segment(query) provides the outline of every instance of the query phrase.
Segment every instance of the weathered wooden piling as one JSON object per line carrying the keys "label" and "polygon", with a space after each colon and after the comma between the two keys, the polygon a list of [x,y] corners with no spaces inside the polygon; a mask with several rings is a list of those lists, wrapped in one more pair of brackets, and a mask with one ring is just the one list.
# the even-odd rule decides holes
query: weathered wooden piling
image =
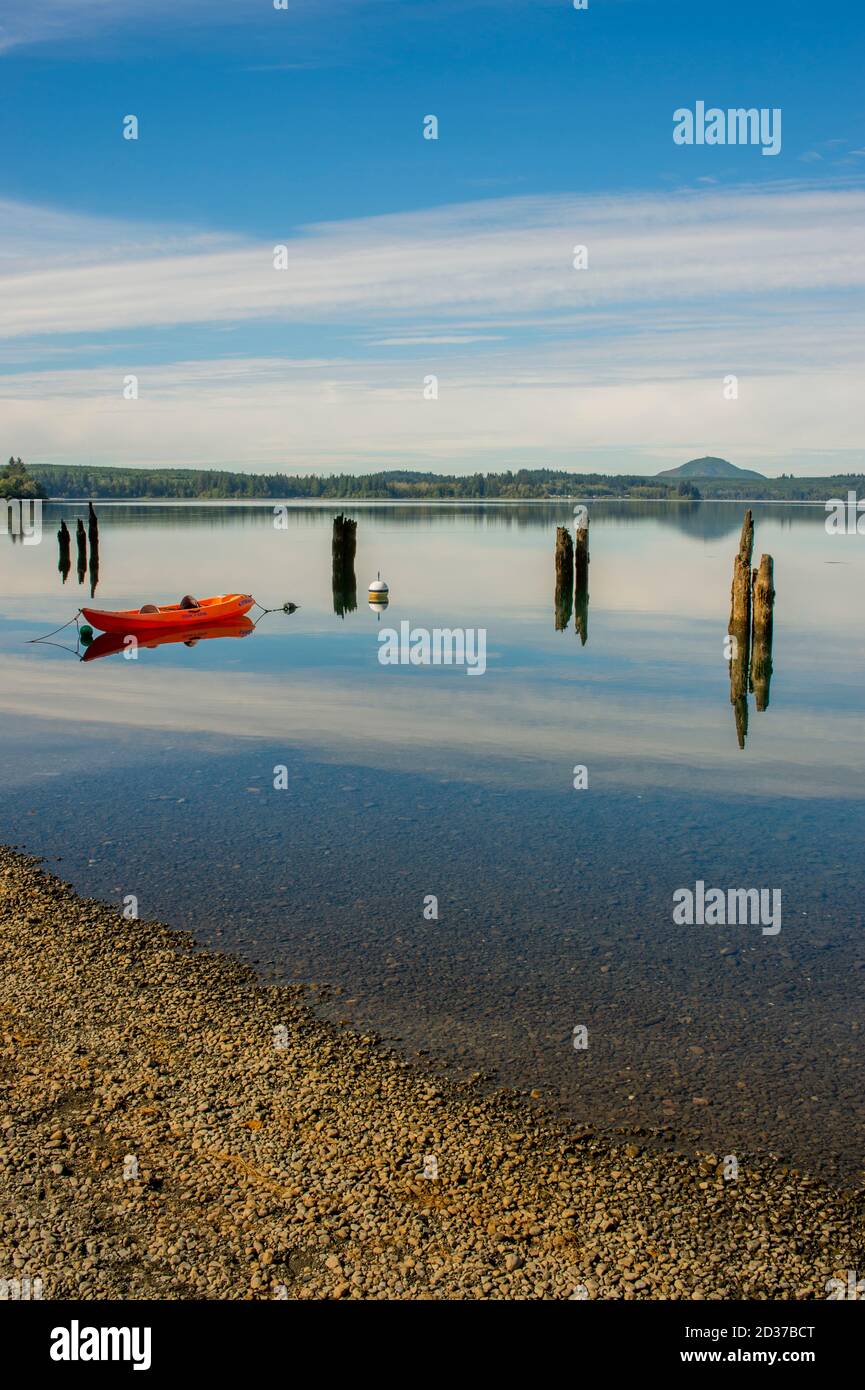
{"label": "weathered wooden piling", "polygon": [[349,560],[353,565],[356,551],[356,532],[357,522],[343,514],[339,514],[334,517],[333,523],[332,554]]}
{"label": "weathered wooden piling", "polygon": [[734,560],[731,594],[731,609],[728,630],[729,641],[730,699],[734,707],[737,738],[740,749],[744,749],[748,726],[748,708],[747,703],[750,654],[752,599],[751,557],[753,548],[754,530],[752,513],[750,508],[745,515],[741,532],[739,550]]}
{"label": "weathered wooden piling", "polygon": [[357,522],[340,513],[333,519],[332,544],[332,584],[334,612],[341,617],[357,608],[357,590],[355,568],[356,542],[356,532]]}
{"label": "weathered wooden piling", "polygon": [[57,533],[58,544],[59,548],[58,569],[65,585],[71,566],[71,536],[65,520],[61,520],[60,528]]}
{"label": "weathered wooden piling", "polygon": [[740,539],[739,551],[734,561],[733,576],[731,591],[731,612],[728,633],[737,635],[743,629],[750,632],[751,622],[751,597],[752,589],[751,560],[753,547],[754,529],[752,513],[750,509],[745,513]]}
{"label": "weathered wooden piling", "polygon": [[758,568],[754,568],[752,575],[752,614],[753,618],[750,675],[750,687],[754,694],[757,711],[763,712],[769,705],[772,670],[772,649],[775,593],[774,584],[773,557],[763,554]]}
{"label": "weathered wooden piling", "polygon": [[576,532],[575,559],[575,629],[580,637],[581,645],[586,645],[588,633],[588,605],[589,601],[588,584],[589,560],[589,525],[588,516],[584,514],[583,524],[578,524]]}
{"label": "weathered wooden piling", "polygon": [[87,563],[87,541],[83,521],[78,517],[76,530],[77,552],[77,574],[79,583],[83,583],[86,571]]}
{"label": "weathered wooden piling", "polygon": [[734,706],[738,746],[744,749],[748,728],[748,691],[754,694],[757,711],[761,712],[768,708],[772,671],[773,613],[775,597],[773,559],[768,555],[762,555],[759,568],[751,566],[754,536],[753,514],[748,510],[744,517],[739,548],[734,564],[728,637],[730,653],[730,699]]}
{"label": "weathered wooden piling", "polygon": [[573,544],[569,529],[559,526],[556,531],[555,564],[556,581],[555,586],[555,626],[557,631],[565,630],[570,620],[573,605],[574,561]]}
{"label": "weathered wooden piling", "polygon": [[589,547],[589,525],[587,516],[584,525],[578,527],[576,531],[575,560],[575,575],[577,592],[588,589]]}

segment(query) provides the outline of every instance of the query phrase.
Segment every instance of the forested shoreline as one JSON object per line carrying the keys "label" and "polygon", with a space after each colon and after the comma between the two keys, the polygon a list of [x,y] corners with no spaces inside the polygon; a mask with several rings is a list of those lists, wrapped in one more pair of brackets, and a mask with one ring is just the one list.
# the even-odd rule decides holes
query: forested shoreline
{"label": "forested shoreline", "polygon": [[397,470],[366,474],[305,475],[250,473],[223,470],[145,469],[111,466],[32,465],[28,474],[51,499],[86,498],[113,500],[148,498],[203,500],[225,499],[440,500],[514,500],[631,498],[636,499],[699,499],[819,501],[846,496],[847,491],[865,492],[865,474],[853,474],[814,478],[785,476],[758,481],[728,478],[662,480],[638,475],[610,475],[538,469],[461,476]]}

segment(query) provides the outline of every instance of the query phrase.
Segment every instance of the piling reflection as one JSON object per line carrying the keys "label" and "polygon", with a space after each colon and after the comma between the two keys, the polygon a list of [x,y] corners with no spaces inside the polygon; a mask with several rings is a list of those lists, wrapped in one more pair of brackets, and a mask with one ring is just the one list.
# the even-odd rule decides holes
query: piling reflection
{"label": "piling reflection", "polygon": [[88,537],[90,554],[89,563],[90,596],[94,598],[99,578],[99,531],[97,515],[91,502],[88,502]]}
{"label": "piling reflection", "polygon": [[577,523],[574,563],[575,573],[575,630],[580,637],[581,645],[585,647],[588,637],[588,612],[589,600],[588,581],[589,559],[589,521],[586,509],[582,508]]}
{"label": "piling reflection", "polygon": [[[89,502],[87,528],[81,518],[76,518],[76,571],[78,583],[83,584],[88,578],[90,598],[95,596],[100,574],[99,539],[99,527],[98,518],[91,501]],[[58,550],[58,571],[65,586],[71,570],[71,553],[72,537],[66,518],[62,518],[57,532]]]}
{"label": "piling reflection", "polygon": [[589,522],[586,507],[576,507],[576,538],[575,543],[567,527],[557,526],[555,554],[555,573],[556,577],[554,605],[555,627],[557,631],[565,631],[573,613],[576,633],[584,647],[588,634],[588,610]]}
{"label": "piling reflection", "polygon": [[62,581],[65,585],[71,569],[71,536],[64,518],[57,533],[59,551],[58,556],[58,570],[62,577]]}
{"label": "piling reflection", "polygon": [[76,529],[77,559],[77,575],[78,583],[83,584],[87,566],[87,545],[85,529],[82,520],[78,517]]}
{"label": "piling reflection", "polygon": [[554,606],[556,631],[565,631],[572,614],[574,573],[573,562],[573,545],[569,530],[565,527],[558,526],[556,534],[555,563],[556,582]]}
{"label": "piling reflection", "polygon": [[588,589],[576,592],[575,601],[575,632],[579,636],[582,647],[586,645],[588,634],[588,616],[589,600]]}

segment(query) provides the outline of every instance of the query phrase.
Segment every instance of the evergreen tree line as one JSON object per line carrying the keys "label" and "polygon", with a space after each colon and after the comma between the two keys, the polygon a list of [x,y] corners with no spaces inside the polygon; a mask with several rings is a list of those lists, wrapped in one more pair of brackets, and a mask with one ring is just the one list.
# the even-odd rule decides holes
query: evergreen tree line
{"label": "evergreen tree line", "polygon": [[812,479],[787,476],[762,481],[729,479],[669,480],[633,475],[584,474],[543,468],[461,476],[398,470],[359,475],[345,473],[327,476],[184,469],[143,469],[106,466],[38,465],[28,471],[19,457],[0,470],[0,496],[47,496],[58,499],[125,499],[148,498],[183,499],[327,499],[386,500],[487,499],[524,500],[554,498],[718,499],[825,500],[832,496],[843,496],[852,489],[865,496],[865,476],[857,474]]}

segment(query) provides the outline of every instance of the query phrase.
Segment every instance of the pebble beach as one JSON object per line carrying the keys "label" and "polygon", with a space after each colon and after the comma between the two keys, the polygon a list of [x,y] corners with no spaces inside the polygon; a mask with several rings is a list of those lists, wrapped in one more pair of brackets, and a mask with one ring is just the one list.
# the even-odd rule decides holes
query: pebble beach
{"label": "pebble beach", "polygon": [[861,1193],[837,1191],[768,1157],[742,1160],[735,1181],[725,1175],[724,1154],[675,1154],[556,1120],[525,1094],[489,1093],[478,1077],[452,1079],[400,1056],[376,1038],[317,1018],[300,987],[270,987],[232,957],[198,948],[189,936],[160,923],[129,920],[104,903],[84,899],[26,855],[0,848],[0,1073],[4,1094],[0,1136],[0,1279],[40,1281],[45,1300],[500,1299],[825,1299],[827,1282],[865,1263],[865,1202]]}

